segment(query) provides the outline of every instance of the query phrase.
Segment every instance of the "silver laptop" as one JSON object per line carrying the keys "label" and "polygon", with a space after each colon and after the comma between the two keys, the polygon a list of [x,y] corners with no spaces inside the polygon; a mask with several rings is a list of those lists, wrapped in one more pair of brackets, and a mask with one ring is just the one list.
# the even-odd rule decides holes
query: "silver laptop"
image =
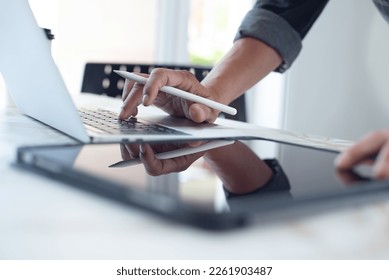
{"label": "silver laptop", "polygon": [[[22,113],[54,128],[84,143],[93,142],[111,142],[124,141],[184,139],[204,139],[243,137],[249,136],[250,132],[240,128],[233,122],[225,122],[229,125],[203,124],[196,124],[188,120],[171,117],[166,115],[150,118],[143,116],[139,120],[131,119],[119,133],[114,127],[120,125],[115,119],[117,115],[104,110],[100,111],[108,118],[104,123],[111,123],[111,128],[100,128],[92,127],[93,123],[90,119],[97,113],[87,110],[80,114],[69,93],[58,69],[51,55],[50,45],[42,28],[38,26],[27,0],[0,1],[0,72],[3,76],[13,100]],[[81,120],[86,118],[86,123]],[[146,130],[142,132],[144,126]]]}

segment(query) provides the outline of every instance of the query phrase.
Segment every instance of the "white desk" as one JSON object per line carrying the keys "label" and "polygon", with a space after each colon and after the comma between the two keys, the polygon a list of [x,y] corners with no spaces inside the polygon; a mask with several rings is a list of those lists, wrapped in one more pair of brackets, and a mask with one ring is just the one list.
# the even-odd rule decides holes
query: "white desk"
{"label": "white desk", "polygon": [[[15,151],[18,146],[51,143],[72,143],[71,139],[45,126],[19,114],[15,108],[2,108],[0,115],[0,259],[345,259],[389,258],[389,202],[380,203],[334,211],[286,222],[253,226],[234,231],[218,232],[200,230],[163,219],[134,208],[124,206],[53,180],[19,169],[11,164],[15,161]],[[261,132],[276,138],[283,137],[288,140],[297,142],[307,140],[307,144],[326,145],[335,148],[341,148],[349,143],[322,138],[311,138],[289,133],[258,128]]]}

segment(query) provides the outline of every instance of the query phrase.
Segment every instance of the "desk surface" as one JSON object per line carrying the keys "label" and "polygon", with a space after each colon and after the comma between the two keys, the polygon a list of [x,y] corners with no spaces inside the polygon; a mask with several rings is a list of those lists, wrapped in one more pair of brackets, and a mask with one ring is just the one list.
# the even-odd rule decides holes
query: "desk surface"
{"label": "desk surface", "polygon": [[[0,108],[0,175],[0,259],[356,259],[389,258],[389,201],[318,214],[305,218],[254,226],[232,231],[222,232],[204,231],[166,220],[131,207],[127,207],[71,187],[63,183],[21,170],[14,166],[16,147],[23,145],[66,143],[72,143],[70,138],[26,117],[22,116],[14,107]],[[345,141],[302,135],[262,128],[256,128],[265,136],[292,142],[305,141],[307,145],[326,145],[330,148],[340,149],[349,144]]]}

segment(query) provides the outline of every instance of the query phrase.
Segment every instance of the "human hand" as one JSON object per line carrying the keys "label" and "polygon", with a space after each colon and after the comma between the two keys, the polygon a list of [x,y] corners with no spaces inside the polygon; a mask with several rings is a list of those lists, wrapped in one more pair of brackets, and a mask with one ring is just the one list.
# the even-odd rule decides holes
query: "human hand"
{"label": "human hand", "polygon": [[205,151],[199,152],[195,152],[183,155],[179,155],[167,158],[165,157],[158,157],[158,155],[165,155],[163,154],[183,150],[186,148],[196,148],[207,142],[197,141],[195,142],[183,143],[149,144],[121,144],[121,151],[122,159],[128,163],[143,164],[148,174],[153,176],[157,176],[174,172],[179,172],[187,169],[194,162],[205,154]]}
{"label": "human hand", "polygon": [[[131,116],[136,116],[138,113],[138,107],[141,103],[145,106],[154,105],[160,108],[169,114],[174,116],[185,117],[197,123],[206,122],[214,122],[219,114],[219,111],[212,109],[207,106],[193,102],[159,91],[163,86],[172,86],[212,100],[216,101],[217,97],[216,92],[200,83],[193,74],[188,71],[157,68],[151,72],[147,83],[143,85],[127,79],[124,86],[122,95],[123,103],[122,110],[119,115],[119,119],[125,119]],[[146,73],[140,75],[147,77]]]}
{"label": "human hand", "polygon": [[368,176],[366,176],[361,174],[357,171],[350,169],[337,169],[335,174],[337,179],[342,183],[346,185],[347,186],[353,186],[357,183],[373,180]]}
{"label": "human hand", "polygon": [[215,148],[207,149],[200,152],[195,152],[182,156],[168,157],[157,157],[160,155],[189,148],[188,150],[198,151],[208,143],[205,141],[193,141],[195,142],[180,143],[148,144],[144,143],[140,144],[133,143],[121,144],[121,151],[122,159],[127,162],[125,166],[129,166],[132,164],[143,164],[148,174],[154,176],[183,171],[192,165],[195,161],[204,156],[208,166],[220,179],[223,183],[223,186],[230,192],[236,194],[244,194],[252,192],[264,186],[273,176],[273,172],[269,166],[254,153],[251,149],[241,142],[238,141],[221,146],[215,146]]}
{"label": "human hand", "polygon": [[375,178],[380,179],[385,179],[389,178],[389,129],[383,129],[385,130],[376,131],[368,134],[340,154],[337,158],[335,164],[337,168],[343,170],[347,170],[351,169],[357,165],[361,163],[373,164],[373,174]]}

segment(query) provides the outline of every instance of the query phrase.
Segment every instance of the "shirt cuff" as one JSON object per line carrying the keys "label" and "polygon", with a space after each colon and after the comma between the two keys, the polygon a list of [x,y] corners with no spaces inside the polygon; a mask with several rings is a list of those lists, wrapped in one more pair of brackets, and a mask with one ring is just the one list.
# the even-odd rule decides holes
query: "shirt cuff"
{"label": "shirt cuff", "polygon": [[290,26],[288,22],[274,13],[267,10],[254,8],[248,12],[242,22],[234,39],[234,41],[246,37],[250,37],[261,41],[273,48],[280,54],[283,59],[283,62],[275,71],[282,73],[290,67],[298,55],[302,47],[301,38],[299,34]]}

